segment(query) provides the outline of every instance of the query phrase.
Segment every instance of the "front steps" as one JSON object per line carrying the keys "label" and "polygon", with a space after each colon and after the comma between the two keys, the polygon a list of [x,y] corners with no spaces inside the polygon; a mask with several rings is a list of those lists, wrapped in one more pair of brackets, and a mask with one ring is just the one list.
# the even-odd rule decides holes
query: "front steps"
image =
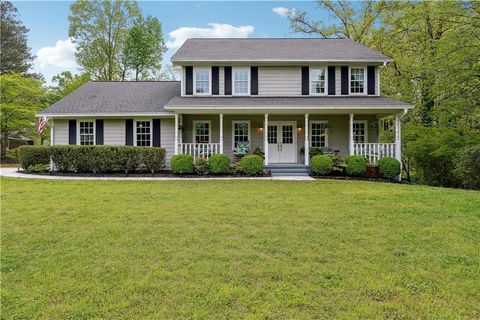
{"label": "front steps", "polygon": [[272,177],[290,177],[288,176],[296,177],[300,177],[309,176],[309,167],[302,164],[270,164],[265,168],[269,170],[270,170]]}

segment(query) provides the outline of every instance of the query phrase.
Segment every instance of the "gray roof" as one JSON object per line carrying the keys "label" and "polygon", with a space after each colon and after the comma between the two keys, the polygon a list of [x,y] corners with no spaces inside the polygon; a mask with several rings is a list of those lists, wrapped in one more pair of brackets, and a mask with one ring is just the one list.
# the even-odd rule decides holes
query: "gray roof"
{"label": "gray roof", "polygon": [[288,61],[295,62],[319,61],[342,62],[349,62],[353,61],[366,62],[388,62],[392,59],[361,44],[349,39],[292,38],[260,39],[249,38],[245,39],[219,38],[204,38],[200,39],[188,39],[177,51],[170,60],[175,63],[196,62],[220,62],[224,61],[233,62],[251,61],[262,62]]}
{"label": "gray roof", "polygon": [[112,82],[100,81],[90,81],[44,110],[38,114],[43,115],[98,114],[131,114],[160,113],[165,112],[164,105],[175,96],[180,96],[180,81],[141,81],[137,82],[125,81],[116,81]]}

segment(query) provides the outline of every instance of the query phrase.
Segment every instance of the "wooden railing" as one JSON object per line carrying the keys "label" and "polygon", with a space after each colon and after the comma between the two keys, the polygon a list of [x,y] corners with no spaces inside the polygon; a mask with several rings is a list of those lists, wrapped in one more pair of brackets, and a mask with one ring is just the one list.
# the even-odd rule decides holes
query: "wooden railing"
{"label": "wooden railing", "polygon": [[183,143],[179,145],[179,154],[189,154],[195,159],[199,157],[202,157],[207,159],[211,156],[215,154],[220,153],[220,143]]}
{"label": "wooden railing", "polygon": [[384,157],[395,157],[395,143],[354,143],[354,155],[359,155],[367,157],[371,163],[376,163],[380,159]]}

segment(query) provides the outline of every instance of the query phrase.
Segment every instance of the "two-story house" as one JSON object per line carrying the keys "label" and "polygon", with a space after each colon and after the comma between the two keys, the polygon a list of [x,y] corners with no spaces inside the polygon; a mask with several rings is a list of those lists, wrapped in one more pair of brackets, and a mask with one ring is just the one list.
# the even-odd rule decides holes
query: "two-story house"
{"label": "two-story house", "polygon": [[[181,67],[181,81],[123,82],[90,82],[38,114],[52,119],[51,144],[90,144],[160,146],[167,149],[167,161],[175,154],[190,154],[194,157],[223,153],[232,157],[236,148],[260,149],[265,155],[265,164],[288,163],[309,165],[308,151],[310,147],[327,148],[339,151],[340,155],[358,154],[368,156],[373,162],[384,156],[393,156],[400,159],[400,119],[412,106],[380,95],[380,71],[392,59],[349,39],[190,39],[185,42],[172,57],[172,64]],[[379,143],[378,120],[395,115],[395,143]]]}

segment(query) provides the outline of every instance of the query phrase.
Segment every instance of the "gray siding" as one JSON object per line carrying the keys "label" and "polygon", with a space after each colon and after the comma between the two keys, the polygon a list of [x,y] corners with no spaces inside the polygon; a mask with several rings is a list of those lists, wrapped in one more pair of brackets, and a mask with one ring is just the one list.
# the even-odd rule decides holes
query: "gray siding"
{"label": "gray siding", "polygon": [[170,167],[170,162],[171,158],[174,154],[175,142],[175,123],[174,119],[166,118],[160,120],[161,146],[166,149],[166,163],[167,167]]}
{"label": "gray siding", "polygon": [[125,119],[105,119],[104,122],[104,145],[111,145],[120,146],[125,145]]}
{"label": "gray siding", "polygon": [[258,74],[258,94],[265,96],[286,96],[301,95],[301,67],[259,67]]}
{"label": "gray siding", "polygon": [[54,144],[57,145],[64,145],[68,144],[68,133],[69,135],[68,128],[68,120],[64,119],[55,119],[54,122]]}

